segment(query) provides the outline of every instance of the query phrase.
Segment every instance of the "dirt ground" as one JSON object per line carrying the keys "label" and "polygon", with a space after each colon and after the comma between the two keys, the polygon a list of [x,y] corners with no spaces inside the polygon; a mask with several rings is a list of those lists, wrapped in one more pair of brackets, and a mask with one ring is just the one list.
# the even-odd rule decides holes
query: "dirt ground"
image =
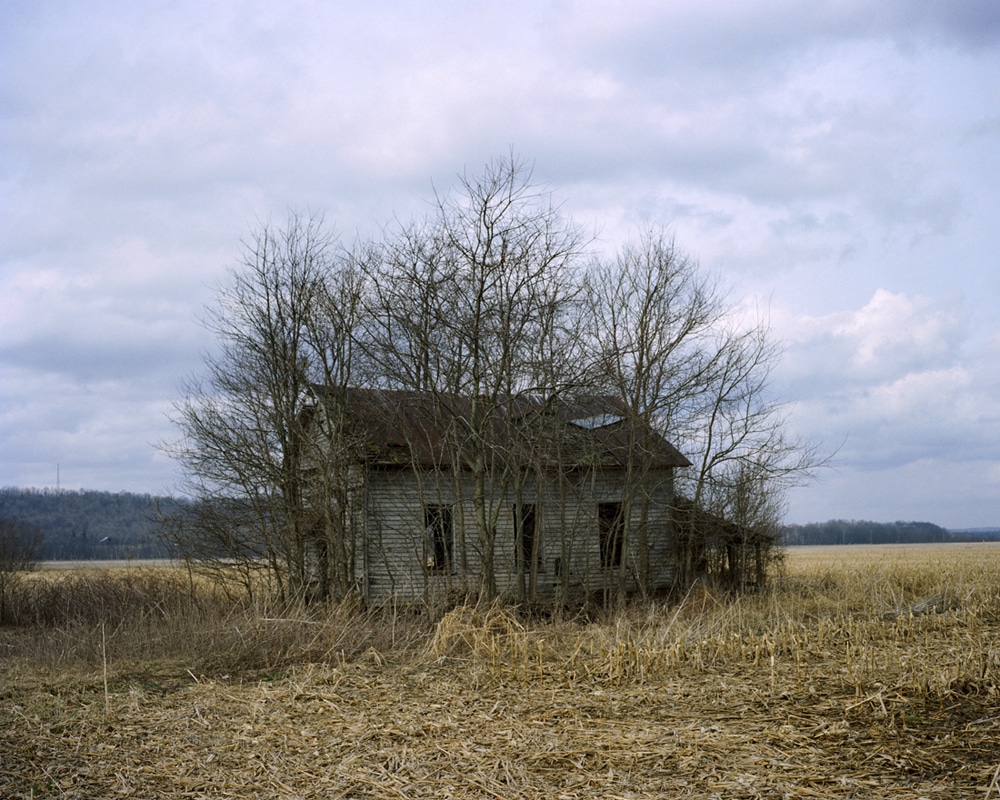
{"label": "dirt ground", "polygon": [[168,671],[112,677],[106,696],[100,676],[53,673],[33,677],[4,674],[0,714],[0,795],[10,798],[188,797],[219,798],[449,797],[488,798],[593,797],[758,798],[1000,798],[1000,702],[996,697],[956,696],[944,704],[889,711],[885,698],[861,698],[829,686],[775,694],[765,675],[708,670],[693,678],[651,681],[638,687],[582,683],[543,675],[534,680],[482,681],[460,664],[433,664],[419,670],[371,662],[340,667],[312,666],[248,683]]}

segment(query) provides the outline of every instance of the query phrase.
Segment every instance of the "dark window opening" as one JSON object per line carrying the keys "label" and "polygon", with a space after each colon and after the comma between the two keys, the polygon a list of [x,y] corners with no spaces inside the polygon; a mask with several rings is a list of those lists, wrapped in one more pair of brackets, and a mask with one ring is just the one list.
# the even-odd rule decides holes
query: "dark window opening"
{"label": "dark window opening", "polygon": [[537,523],[536,506],[532,504],[515,504],[514,509],[515,538],[519,565],[522,570],[527,570],[531,567],[533,557],[536,571],[541,572],[542,568],[541,549],[537,534]]}
{"label": "dark window opening", "polygon": [[618,568],[622,564],[623,550],[624,518],[622,504],[618,502],[598,503],[598,514],[600,553],[601,568],[606,569]]}
{"label": "dark window opening", "polygon": [[452,507],[442,505],[429,505],[424,507],[424,523],[426,535],[425,546],[425,562],[428,570],[438,572],[451,572],[454,563],[453,554],[454,540]]}

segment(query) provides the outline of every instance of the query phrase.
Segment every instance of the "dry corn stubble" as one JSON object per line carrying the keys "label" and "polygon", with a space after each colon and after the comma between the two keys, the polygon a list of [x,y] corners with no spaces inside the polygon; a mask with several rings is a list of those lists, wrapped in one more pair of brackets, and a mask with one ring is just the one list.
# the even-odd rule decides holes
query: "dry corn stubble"
{"label": "dry corn stubble", "polygon": [[[109,689],[105,696],[100,662],[34,666],[23,659],[5,658],[0,715],[0,795],[14,797],[484,797],[1000,798],[997,769],[1000,764],[1000,549],[858,550],[837,552],[790,553],[785,574],[768,595],[729,600],[700,587],[677,604],[639,605],[597,621],[532,621],[503,606],[456,608],[431,629],[404,615],[378,620],[354,613],[327,620],[289,613],[254,616],[259,646],[292,626],[301,636],[276,648],[267,659],[273,669],[224,673],[222,660],[211,670],[180,661],[121,665],[109,640]],[[923,603],[939,595],[955,601]]]}

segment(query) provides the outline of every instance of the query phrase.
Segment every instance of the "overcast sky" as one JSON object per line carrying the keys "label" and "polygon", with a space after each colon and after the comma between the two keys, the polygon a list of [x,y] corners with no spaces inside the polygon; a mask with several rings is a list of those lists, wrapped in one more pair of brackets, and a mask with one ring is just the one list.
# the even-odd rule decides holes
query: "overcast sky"
{"label": "overcast sky", "polygon": [[603,2],[412,3],[262,2],[64,2],[0,0],[0,487],[61,487],[167,493],[178,483],[174,465],[153,446],[173,433],[167,417],[182,377],[199,371],[201,352],[212,345],[197,318],[258,219],[283,220],[290,208],[320,212],[348,241],[397,215],[407,219],[465,168],[477,175],[489,159],[514,151],[530,161],[568,214],[610,247],[649,225],[666,225],[681,248],[731,287],[734,302],[765,309],[786,351],[773,388],[789,404],[791,428],[836,454],[836,467],[790,497],[791,523],[835,518],[928,520],[949,527],[1000,525],[1000,5],[994,0],[763,0]]}

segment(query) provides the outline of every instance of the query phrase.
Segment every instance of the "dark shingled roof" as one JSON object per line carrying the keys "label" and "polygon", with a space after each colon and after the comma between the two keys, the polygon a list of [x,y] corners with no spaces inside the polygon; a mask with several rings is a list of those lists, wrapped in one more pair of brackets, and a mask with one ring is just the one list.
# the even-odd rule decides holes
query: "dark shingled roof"
{"label": "dark shingled roof", "polygon": [[[450,466],[456,454],[464,464],[476,454],[476,448],[485,449],[487,457],[513,458],[542,466],[622,466],[627,461],[632,431],[623,405],[610,396],[590,396],[546,401],[536,397],[521,396],[484,408],[468,397],[399,390],[314,388],[316,395],[340,416],[343,435],[357,446],[365,459],[374,465]],[[660,434],[645,426],[634,434],[650,457],[652,467],[690,467],[690,462]],[[473,430],[474,419],[488,419]]]}

